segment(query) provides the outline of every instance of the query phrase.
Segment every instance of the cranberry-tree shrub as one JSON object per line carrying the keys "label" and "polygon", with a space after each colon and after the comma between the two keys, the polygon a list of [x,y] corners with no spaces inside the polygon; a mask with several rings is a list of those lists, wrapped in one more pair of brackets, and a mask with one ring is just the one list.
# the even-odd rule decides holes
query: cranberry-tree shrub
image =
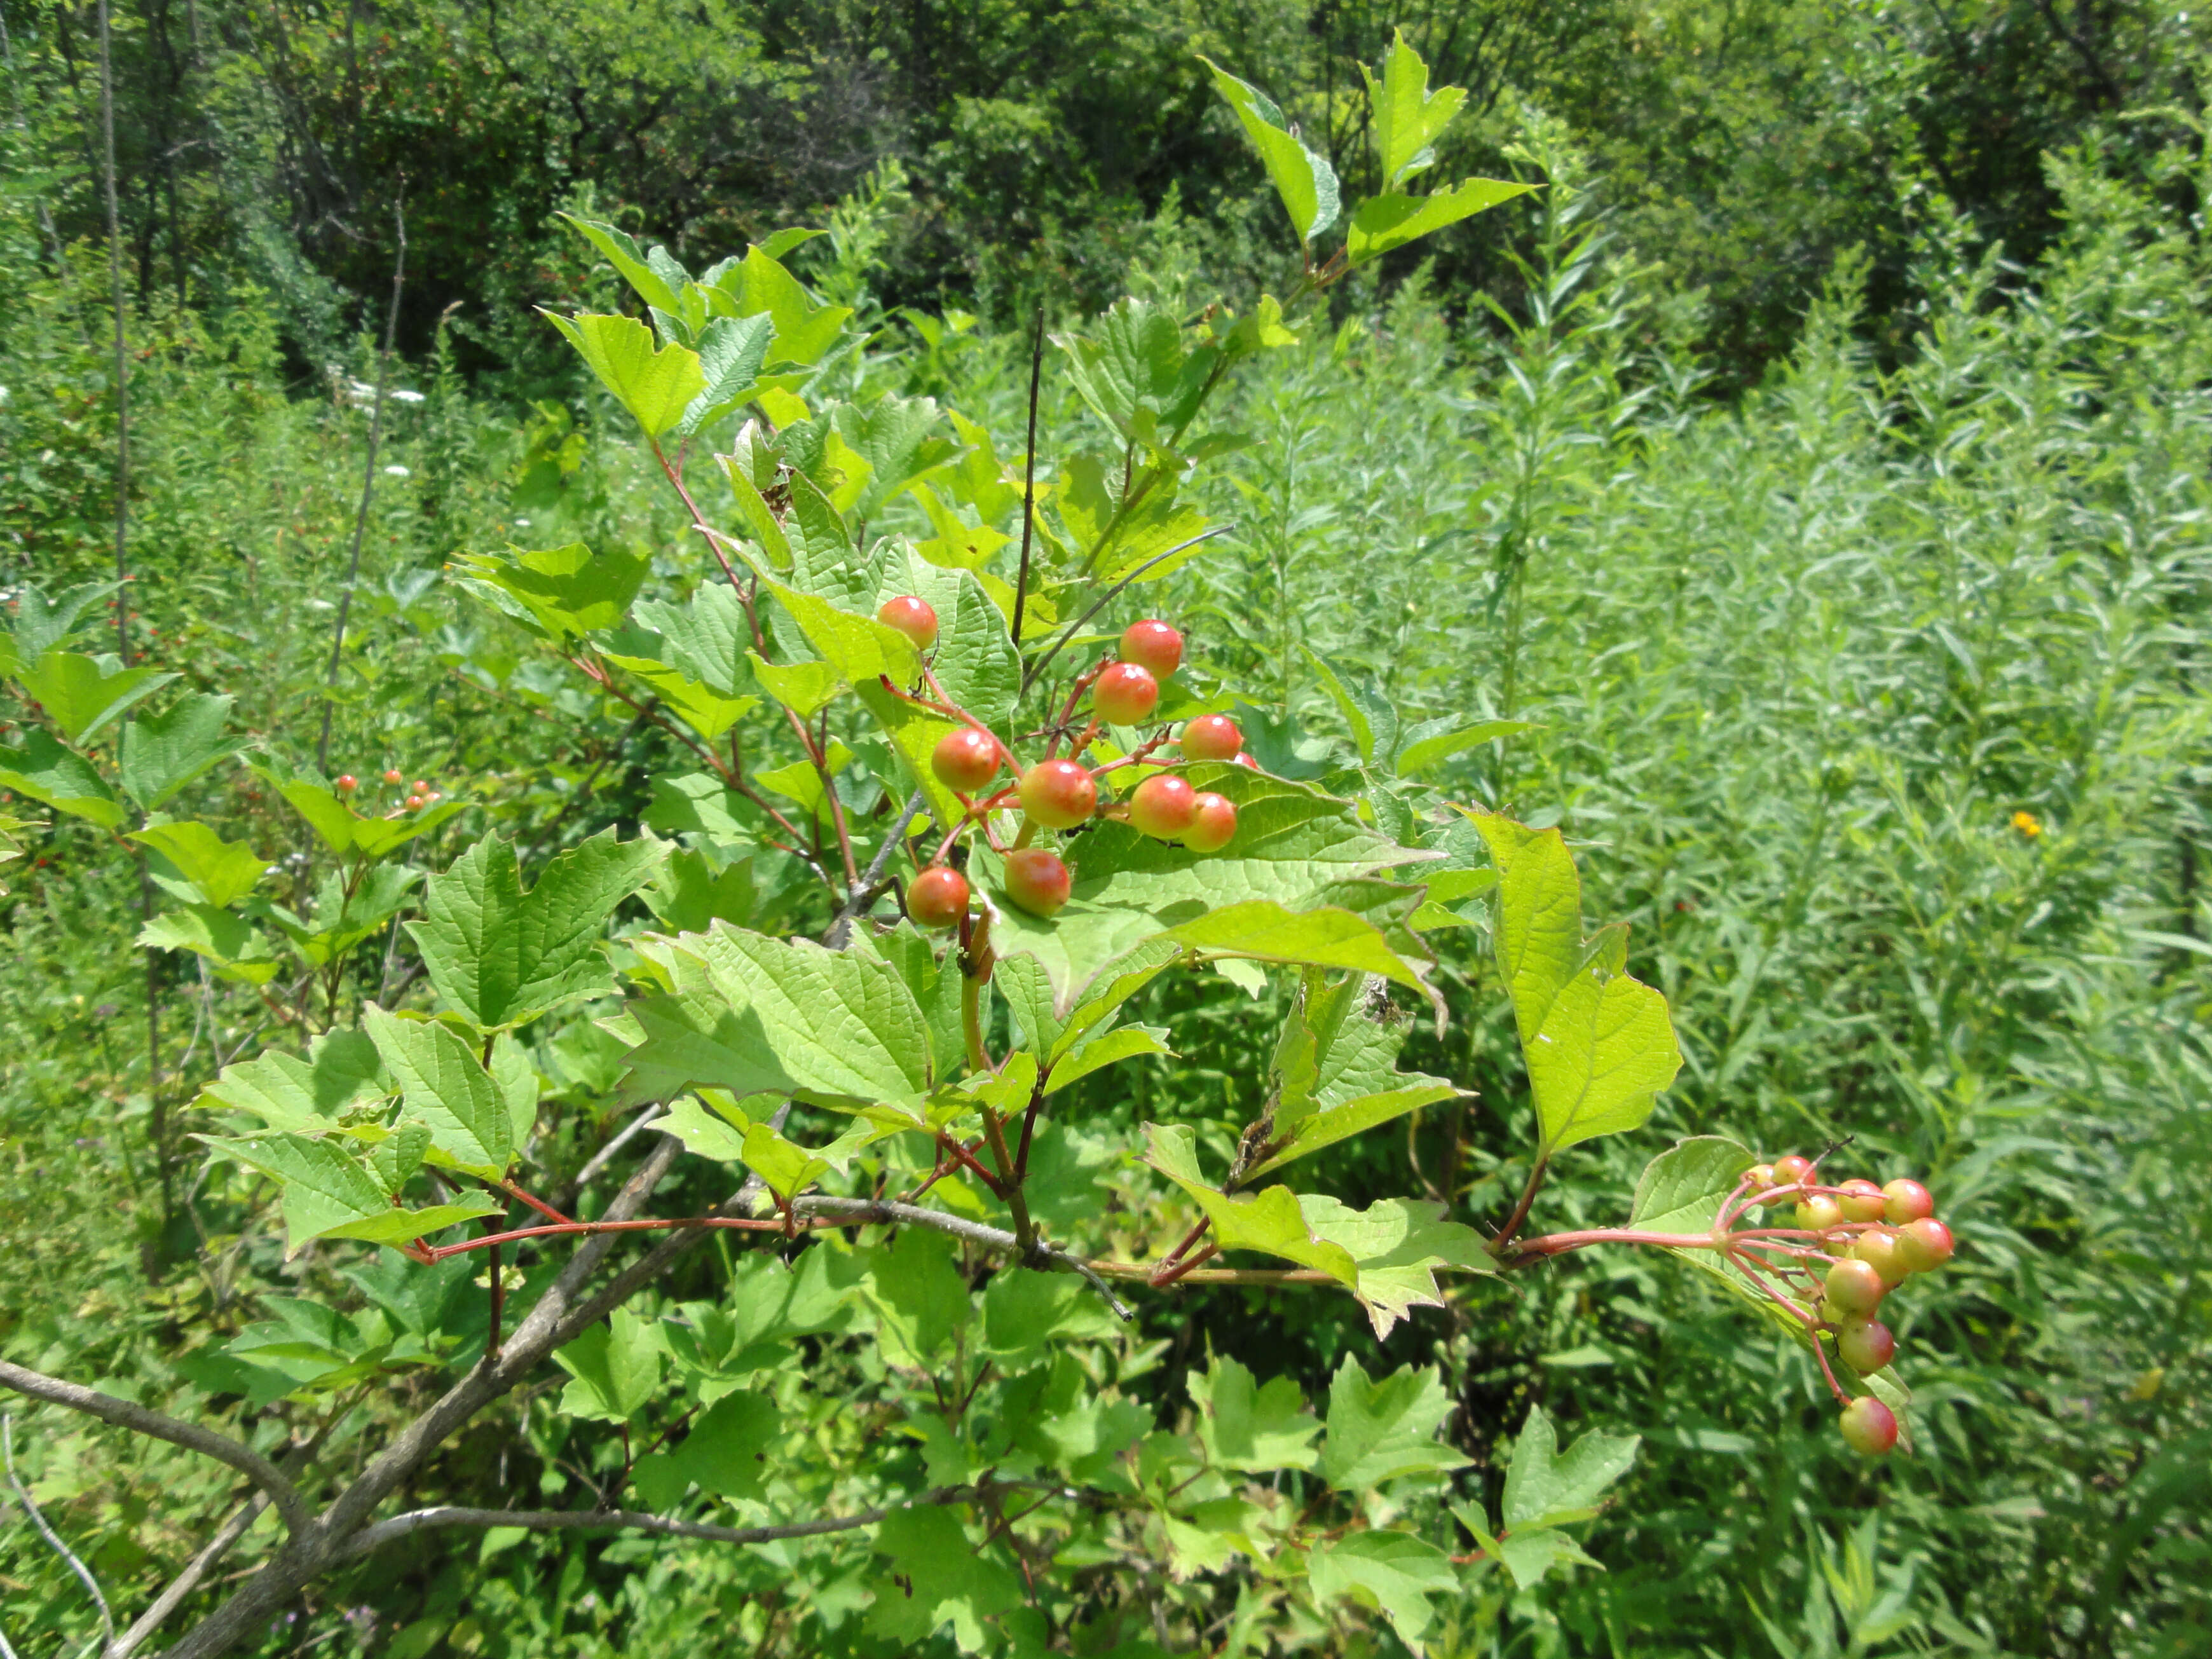
{"label": "cranberry-tree shrub", "polygon": [[[273,1187],[289,1249],[351,1253],[359,1305],[297,1298],[193,1373],[262,1416],[245,1441],[12,1364],[0,1382],[225,1460],[257,1488],[202,1560],[110,1649],[131,1652],[252,1527],[261,1559],[170,1650],[222,1651],[321,1576],[441,1528],[634,1530],[742,1546],[796,1650],[1042,1651],[1198,1638],[1225,1618],[1387,1624],[1414,1647],[1465,1579],[1501,1571],[1522,1587],[1583,1558],[1571,1534],[1632,1458],[1634,1440],[1593,1434],[1563,1455],[1540,1412],[1522,1427],[1498,1510],[1466,1484],[1436,1370],[1342,1360],[1323,1401],[1210,1351],[1162,1403],[1129,1302],[1258,1283],[1356,1297],[1377,1334],[1447,1293],[1438,1275],[1501,1275],[1602,1243],[1673,1250],[1766,1313],[1820,1359],[1852,1446],[1879,1455],[1903,1432],[1883,1297],[1951,1247],[1914,1182],[1829,1182],[1818,1160],[1698,1137],[1653,1159],[1623,1227],[1541,1235],[1528,1227],[1547,1174],[1579,1143],[1641,1127],[1680,1064],[1664,999],[1630,974],[1625,927],[1585,932],[1574,860],[1560,835],[1468,807],[1423,781],[1444,757],[1525,728],[1464,716],[1417,722],[1331,677],[1358,757],[1317,783],[1272,773],[1263,713],[1146,594],[1225,530],[1194,504],[1193,473],[1240,441],[1209,415],[1240,362],[1296,343],[1304,306],[1348,270],[1519,191],[1491,179],[1413,191],[1458,103],[1400,42],[1370,85],[1384,193],[1358,203],[1334,253],[1313,251],[1340,212],[1336,177],[1254,88],[1214,71],[1291,218],[1305,258],[1289,298],[1181,319],[1132,299],[1054,343],[1054,364],[1091,416],[1091,438],[1048,464],[926,398],[838,395],[864,337],[787,270],[788,232],[697,275],[606,224],[575,224],[635,291],[645,313],[551,317],[637,427],[690,530],[654,553],[579,545],[465,555],[453,574],[574,678],[568,708],[605,753],[649,725],[671,745],[638,835],[593,834],[545,860],[492,833],[441,870],[407,861],[422,832],[469,808],[394,768],[366,787],[258,750],[251,764],[318,836],[327,868],[310,904],[276,902],[252,848],[164,807],[244,746],[216,693],[155,705],[171,677],[70,648],[100,588],[27,599],[0,660],[39,720],[0,760],[0,785],[123,837],[169,900],[143,938],[264,997],[291,1040],[226,1066],[198,1100],[191,1136],[231,1180]],[[1464,1218],[1413,1196],[1352,1207],[1302,1180],[1310,1155],[1462,1094],[1454,1082],[1398,1068],[1408,1013],[1443,1018],[1431,934],[1486,927],[1527,1061],[1535,1174],[1507,1215]],[[1183,975],[1211,972],[1289,994],[1241,1135],[1220,1139],[1165,1110],[1125,1141],[1079,1110],[1169,1038],[1132,1011]],[[585,1472],[581,1499],[408,1507],[408,1492],[474,1419],[526,1386],[548,1463]],[[596,1069],[634,1127],[579,1170],[549,1166],[547,1123],[563,1078]],[[321,1443],[362,1396],[411,1379],[415,1401],[325,1462]],[[718,1290],[678,1300],[665,1276],[711,1239]],[[719,1174],[715,1196],[667,1208],[681,1162]],[[618,1191],[591,1183],[629,1146]]]}

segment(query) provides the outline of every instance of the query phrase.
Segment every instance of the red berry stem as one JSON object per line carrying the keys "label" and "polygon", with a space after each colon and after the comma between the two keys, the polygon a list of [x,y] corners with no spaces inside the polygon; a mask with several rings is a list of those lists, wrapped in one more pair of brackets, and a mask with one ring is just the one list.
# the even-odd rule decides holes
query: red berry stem
{"label": "red berry stem", "polygon": [[1842,1386],[1837,1378],[1826,1351],[1826,1347],[1816,1333],[1812,1338],[1812,1346],[1824,1376],[1835,1398],[1840,1405],[1849,1406],[1852,1397]]}
{"label": "red berry stem", "polygon": [[1060,738],[1067,734],[1080,699],[1109,664],[1103,660],[1078,676],[1071,685],[1066,700],[1050,729],[1053,735],[1048,744],[1045,758],[1054,758]]}
{"label": "red berry stem", "polygon": [[1117,770],[1145,763],[1152,753],[1170,741],[1167,729],[1164,728],[1124,757],[1092,769],[1093,778],[1098,778]]}

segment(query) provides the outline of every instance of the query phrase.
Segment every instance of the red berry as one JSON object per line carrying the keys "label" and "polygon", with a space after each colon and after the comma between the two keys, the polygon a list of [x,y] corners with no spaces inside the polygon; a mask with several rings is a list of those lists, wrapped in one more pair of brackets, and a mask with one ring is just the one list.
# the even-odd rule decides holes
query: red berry
{"label": "red berry", "polygon": [[358,780],[352,774],[340,775],[336,781],[336,788],[342,793],[350,793],[358,787]]}
{"label": "red berry", "polygon": [[1903,1257],[1897,1234],[1886,1228],[1872,1228],[1859,1236],[1852,1248],[1854,1257],[1873,1265],[1887,1286],[1894,1287],[1906,1278],[1911,1270]]}
{"label": "red berry", "polygon": [[1837,1200],[1846,1221],[1855,1223],[1876,1222],[1883,1218],[1887,1200],[1882,1190],[1871,1182],[1862,1178],[1854,1178],[1839,1183],[1842,1191]]}
{"label": "red berry", "polygon": [[1092,687],[1092,706],[1100,717],[1113,725],[1136,726],[1151,715],[1158,701],[1159,689],[1157,678],[1144,666],[1127,663],[1118,663],[1107,666]]}
{"label": "red berry", "polygon": [[1775,1184],[1771,1165],[1761,1164],[1755,1164],[1745,1173],[1746,1190],[1755,1206],[1759,1200],[1759,1195],[1771,1188]]}
{"label": "red berry", "polygon": [[1145,835],[1164,840],[1177,839],[1191,828],[1197,816],[1198,796],[1188,781],[1175,774],[1161,773],[1145,779],[1132,793],[1129,804],[1129,818],[1133,825]]}
{"label": "red berry", "polygon": [[940,738],[932,755],[932,769],[936,777],[947,787],[972,795],[995,776],[1000,765],[998,744],[988,734],[974,727],[963,727]]}
{"label": "red berry", "polygon": [[1236,757],[1236,763],[1255,771],[1262,770],[1258,763],[1249,752],[1239,752]]}
{"label": "red berry", "polygon": [[1773,1183],[1778,1187],[1792,1186],[1803,1182],[1811,1171],[1810,1161],[1801,1155],[1791,1154],[1774,1161],[1772,1167]]}
{"label": "red berry", "polygon": [[1096,809],[1097,796],[1097,786],[1090,773],[1077,762],[1054,758],[1030,767],[1020,778],[1018,793],[1024,811],[1036,822],[1051,829],[1068,829],[1086,821]]}
{"label": "red berry", "polygon": [[969,911],[970,887],[962,872],[941,864],[920,872],[908,889],[907,915],[920,927],[935,928],[953,926]]}
{"label": "red berry", "polygon": [[1238,755],[1242,748],[1242,732],[1235,722],[1224,714],[1205,714],[1185,723],[1179,739],[1182,754],[1188,760],[1231,760]]}
{"label": "red berry", "polygon": [[1889,1328],[1876,1320],[1847,1321],[1837,1332],[1838,1355],[1854,1370],[1863,1376],[1881,1370],[1891,1362],[1897,1345]]}
{"label": "red berry", "polygon": [[885,601],[878,611],[878,620],[907,636],[919,650],[928,650],[937,641],[939,625],[933,607],[915,596],[899,596]]}
{"label": "red berry", "polygon": [[427,795],[432,787],[428,781],[417,780],[410,785],[410,793],[416,795]]}
{"label": "red berry", "polygon": [[1917,1219],[1902,1227],[1899,1232],[1899,1250],[1906,1265],[1915,1273],[1927,1273],[1942,1266],[1952,1257],[1955,1243],[1948,1225],[1929,1216]]}
{"label": "red berry", "polygon": [[403,774],[396,769],[386,769],[382,775],[383,781],[388,785],[398,785],[403,780]]}
{"label": "red berry", "polygon": [[1176,673],[1183,655],[1184,638],[1172,625],[1152,618],[1131,624],[1121,635],[1119,654],[1122,663],[1142,666],[1161,680]]}
{"label": "red berry", "polygon": [[1054,853],[1046,848],[1033,848],[1016,849],[1006,857],[1006,890],[1010,899],[1019,907],[1040,917],[1049,917],[1066,903],[1072,890],[1072,875],[1066,863]]}
{"label": "red berry", "polygon": [[1901,1177],[1886,1183],[1882,1189],[1886,1198],[1885,1218],[1892,1224],[1899,1226],[1931,1216],[1934,1211],[1934,1200],[1926,1187],[1915,1180]]}
{"label": "red berry", "polygon": [[1818,1232],[1825,1232],[1841,1224],[1842,1212],[1837,1200],[1830,1195],[1816,1194],[1800,1200],[1796,1206],[1795,1217],[1798,1227]]}
{"label": "red berry", "polygon": [[1218,793],[1206,792],[1195,795],[1194,820],[1181,837],[1185,846],[1200,854],[1212,854],[1226,846],[1236,833],[1237,814],[1235,805]]}
{"label": "red berry", "polygon": [[1898,1438],[1899,1428],[1894,1414],[1880,1401],[1869,1395],[1854,1399],[1842,1412],[1839,1428],[1845,1441],[1854,1450],[1869,1457],[1884,1456],[1893,1449]]}
{"label": "red berry", "polygon": [[1869,1315],[1879,1305],[1887,1288],[1873,1264],[1851,1257],[1832,1264],[1826,1274],[1825,1285],[1827,1301],[1846,1315]]}
{"label": "red berry", "polygon": [[405,799],[404,805],[408,811],[420,811],[426,804],[425,797],[417,793],[410,793]]}

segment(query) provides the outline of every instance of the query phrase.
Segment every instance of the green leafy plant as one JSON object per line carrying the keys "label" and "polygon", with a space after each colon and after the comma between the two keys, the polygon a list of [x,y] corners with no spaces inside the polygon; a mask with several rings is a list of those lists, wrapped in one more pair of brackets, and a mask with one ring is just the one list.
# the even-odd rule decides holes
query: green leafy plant
{"label": "green leafy plant", "polygon": [[[665,741],[640,836],[591,835],[538,867],[495,833],[440,870],[404,860],[467,803],[392,769],[369,788],[261,754],[252,772],[311,830],[328,873],[289,907],[259,892],[270,860],[162,805],[240,746],[217,695],[142,712],[167,678],[65,648],[96,590],[27,604],[4,662],[43,723],[0,759],[10,788],[131,842],[176,907],[149,919],[143,939],[254,991],[295,1038],[222,1066],[194,1140],[238,1182],[270,1183],[295,1258],[316,1247],[390,1251],[354,1276],[374,1305],[356,1315],[294,1297],[198,1364],[210,1390],[324,1409],[320,1430],[274,1458],[213,1431],[11,1364],[0,1383],[220,1459],[258,1489],[220,1534],[226,1549],[273,1507],[286,1535],[170,1652],[222,1651],[322,1576],[435,1528],[621,1530],[764,1545],[874,1528],[867,1635],[1024,1651],[1117,1631],[1135,1609],[1095,1595],[1075,1570],[1203,1580],[1245,1559],[1254,1583],[1321,1621],[1377,1616],[1416,1646],[1463,1575],[1502,1571],[1519,1587],[1587,1560],[1573,1535],[1633,1458],[1634,1441],[1593,1434],[1562,1455],[1540,1410],[1528,1417],[1497,1515],[1449,1493],[1468,1459],[1439,1437],[1453,1407],[1434,1368],[1340,1363],[1321,1417],[1291,1382],[1217,1355],[1187,1375],[1188,1419],[1165,1423],[1127,1389],[1146,1364],[1124,1296],[1262,1284],[1353,1297],[1378,1336],[1441,1295],[1437,1273],[1506,1274],[1599,1243],[1671,1250],[1714,1276],[1819,1357],[1856,1446],[1887,1451],[1907,1405],[1873,1315],[1891,1285],[1949,1255],[1925,1192],[1874,1189],[1703,1137],[1651,1161],[1625,1227],[1523,1233],[1554,1161],[1583,1142],[1639,1128],[1682,1063],[1664,998],[1630,975],[1624,926],[1585,937],[1580,878],[1562,835],[1456,803],[1429,779],[1442,762],[1526,728],[1474,717],[1404,725],[1389,699],[1316,659],[1359,764],[1303,777],[1238,686],[1140,599],[1231,530],[1200,509],[1189,480],[1243,440],[1213,423],[1215,395],[1238,365],[1297,343],[1304,306],[1353,268],[1522,189],[1480,179],[1422,197],[1404,191],[1461,101],[1399,40],[1370,88],[1387,192],[1356,204],[1337,253],[1309,251],[1340,211],[1337,178],[1254,88],[1215,70],[1307,250],[1290,299],[1184,319],[1133,299],[1054,342],[1093,433],[1039,483],[1036,454],[1001,460],[985,427],[923,398],[836,394],[851,313],[815,299],[781,262],[789,233],[697,275],[607,225],[577,222],[647,312],[552,319],[641,434],[690,528],[682,550],[519,547],[457,559],[452,575],[565,672],[577,718]],[[1351,1205],[1267,1176],[1466,1091],[1398,1064],[1413,1018],[1443,1014],[1433,933],[1486,927],[1520,1042],[1535,1121],[1531,1176],[1493,1232],[1412,1194]],[[1287,991],[1267,1076],[1233,1142],[1170,1120],[1120,1146],[1087,1128],[1079,1105],[1170,1045],[1139,1012],[1196,973]],[[386,1510],[433,1455],[553,1362],[562,1435],[621,1448],[591,1507]],[[612,1091],[651,1147],[604,1206],[544,1186],[529,1170],[550,1118],[541,1043],[608,1044]],[[430,1370],[444,1390],[344,1468],[316,1455],[365,1391]],[[893,1455],[824,1416],[808,1359],[844,1352]],[[668,1276],[711,1239],[724,1272],[718,1296],[677,1302]],[[212,1547],[109,1651],[131,1652],[222,1554]],[[653,1214],[663,1193],[705,1182],[705,1202]],[[1797,1225],[1753,1224],[1787,1200]]]}

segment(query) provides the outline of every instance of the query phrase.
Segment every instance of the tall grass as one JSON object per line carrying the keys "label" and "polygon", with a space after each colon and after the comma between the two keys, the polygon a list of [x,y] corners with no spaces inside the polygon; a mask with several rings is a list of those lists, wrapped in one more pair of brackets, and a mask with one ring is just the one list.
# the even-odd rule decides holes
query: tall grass
{"label": "tall grass", "polygon": [[[2201,1474],[2212,1428],[2208,1397],[2207,918],[2199,885],[2211,716],[2203,696],[2210,352],[2202,242],[2081,155],[2055,164],[2071,228],[2037,270],[1963,258],[1964,227],[1936,225],[1921,248],[1922,325],[1908,360],[1880,373],[1856,342],[1857,265],[1840,268],[1786,369],[1732,409],[1697,400],[1698,365],[1664,355],[1665,300],[1605,264],[1570,186],[1532,218],[1532,308],[1451,338],[1415,299],[1335,343],[1353,386],[1338,397],[1326,349],[1281,364],[1253,387],[1244,417],[1260,441],[1234,482],[1242,561],[1199,580],[1210,612],[1316,732],[1338,726],[1303,653],[1370,671],[1419,712],[1509,708],[1540,729],[1462,772],[1466,793],[1562,827],[1584,847],[1590,909],[1633,920],[1632,957],[1668,991],[1689,1061],[1642,1147],[1586,1155],[1624,1186],[1659,1132],[1727,1131],[1775,1153],[1851,1135],[1854,1168],[1929,1171],[1972,1242],[1900,1334],[1923,1423],[1919,1459],[1872,1479],[1802,1431],[1826,1412],[1810,1370],[1687,1285],[1645,1264],[1581,1263],[1532,1306],[1483,1304],[1447,1337],[1472,1407],[1524,1389],[1570,1414],[1656,1427],[1640,1486],[1599,1552],[1614,1570],[1520,1626],[1541,1648],[1548,1619],[1623,1652],[2190,1652],[2208,1638]],[[1504,1031],[1479,1024],[1444,1040],[1486,1085],[1465,1181],[1494,1204],[1525,1136]]]}

